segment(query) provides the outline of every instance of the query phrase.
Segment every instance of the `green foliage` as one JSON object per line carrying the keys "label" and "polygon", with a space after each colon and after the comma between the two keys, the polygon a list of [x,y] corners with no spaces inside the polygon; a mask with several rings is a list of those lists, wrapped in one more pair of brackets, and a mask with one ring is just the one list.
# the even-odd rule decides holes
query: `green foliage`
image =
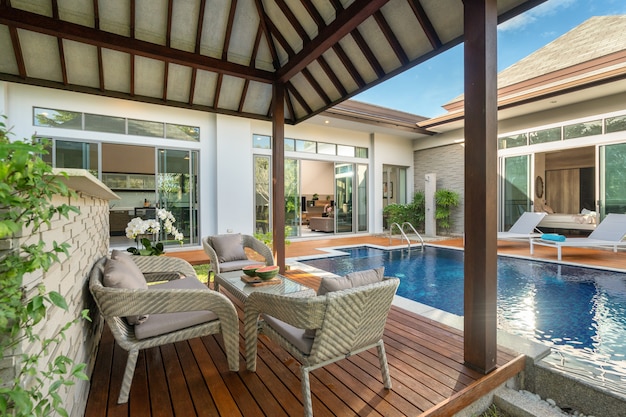
{"label": "green foliage", "polygon": [[[405,222],[409,222],[418,230],[423,231],[425,220],[425,195],[423,191],[418,191],[414,194],[413,201],[409,204],[390,204],[383,209],[383,213],[387,218],[388,225],[395,223],[401,225]],[[459,205],[460,198],[458,193],[444,189],[436,190],[435,197],[436,206],[435,217],[437,221],[437,226],[443,229],[448,229],[452,226],[450,218],[452,208]],[[399,231],[394,228],[394,232]]]}
{"label": "green foliage", "polygon": [[158,242],[153,245],[151,241],[146,238],[142,238],[140,241],[144,249],[139,249],[135,247],[131,247],[127,248],[127,251],[134,255],[151,256],[157,256],[161,255],[165,253],[164,246],[162,242]]}
{"label": "green foliage", "polygon": [[[68,243],[40,242],[24,244],[17,248],[0,253],[0,336],[0,358],[25,341],[32,349],[32,353],[21,355],[15,378],[8,381],[0,380],[0,415],[27,416],[47,416],[56,413],[63,416],[67,415],[58,392],[64,386],[72,385],[76,379],[88,379],[84,372],[85,364],[74,364],[72,360],[62,355],[52,358],[46,358],[56,346],[65,340],[65,332],[77,321],[88,318],[86,309],[79,317],[63,326],[52,338],[42,338],[35,327],[45,319],[52,307],[60,308],[67,311],[68,307],[62,295],[55,291],[47,292],[42,284],[37,287],[37,295],[28,298],[22,283],[24,275],[40,270],[47,271],[59,258],[60,254],[68,255]],[[53,218],[58,215],[68,218],[71,212],[78,212],[77,208],[67,204],[53,205],[52,200],[54,194],[69,197],[76,195],[53,175],[51,167],[39,157],[46,152],[47,141],[39,141],[35,138],[13,142],[9,140],[10,131],[0,121],[0,239],[11,239],[24,231],[32,235],[50,225]],[[39,364],[44,358],[48,364]]]}
{"label": "green foliage", "polygon": [[[255,233],[254,236],[257,240],[259,240],[269,247],[272,248],[273,240],[273,236],[271,230],[270,232],[262,233]],[[292,228],[289,226],[285,226],[285,236],[289,236],[291,232]],[[285,244],[288,245],[292,242],[285,238]]]}

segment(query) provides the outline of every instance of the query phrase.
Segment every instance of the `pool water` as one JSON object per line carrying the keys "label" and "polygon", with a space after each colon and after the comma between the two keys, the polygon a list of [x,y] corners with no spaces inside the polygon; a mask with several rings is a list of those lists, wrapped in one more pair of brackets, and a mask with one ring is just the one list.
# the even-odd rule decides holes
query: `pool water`
{"label": "pool water", "polygon": [[[611,361],[615,372],[626,377],[626,274],[617,272],[505,257],[498,257],[498,328],[559,348],[592,362]],[[385,266],[385,275],[401,278],[397,295],[458,315],[463,315],[463,251],[434,247],[389,250],[366,247],[340,249],[348,255],[329,258],[300,261],[306,264],[341,276],[350,272]]]}

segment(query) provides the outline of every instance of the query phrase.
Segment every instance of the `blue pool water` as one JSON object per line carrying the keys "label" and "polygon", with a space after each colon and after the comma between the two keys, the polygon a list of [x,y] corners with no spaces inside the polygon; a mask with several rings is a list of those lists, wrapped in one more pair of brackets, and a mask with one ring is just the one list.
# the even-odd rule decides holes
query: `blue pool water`
{"label": "blue pool water", "polygon": [[[501,329],[556,347],[593,361],[603,360],[614,361],[619,374],[626,370],[626,274],[622,273],[505,257],[498,257],[498,322]],[[329,258],[300,261],[308,265],[340,275],[355,271],[385,266],[385,275],[401,278],[397,295],[458,315],[463,315],[463,251],[439,248],[383,250],[369,247],[340,249],[348,255]]]}

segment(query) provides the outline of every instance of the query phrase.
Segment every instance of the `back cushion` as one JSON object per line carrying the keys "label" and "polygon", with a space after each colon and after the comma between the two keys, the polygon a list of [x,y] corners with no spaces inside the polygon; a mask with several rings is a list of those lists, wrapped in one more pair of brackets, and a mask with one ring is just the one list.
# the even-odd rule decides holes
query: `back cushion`
{"label": "back cushion", "polygon": [[363,271],[358,271],[347,274],[345,277],[336,278],[326,277],[322,279],[317,295],[324,295],[330,292],[357,287],[373,283],[382,281],[384,274],[384,267]]}
{"label": "back cushion", "polygon": [[[112,254],[112,258],[107,260],[104,270],[103,285],[107,287],[123,289],[148,289],[147,283],[140,269],[132,260],[129,255],[119,251],[113,251],[118,253]],[[140,324],[147,320],[148,315],[141,315],[139,316],[130,316],[126,317],[129,324]]]}
{"label": "back cushion", "polygon": [[226,234],[212,237],[210,242],[218,257],[218,261],[221,263],[247,259],[243,246],[241,234]]}

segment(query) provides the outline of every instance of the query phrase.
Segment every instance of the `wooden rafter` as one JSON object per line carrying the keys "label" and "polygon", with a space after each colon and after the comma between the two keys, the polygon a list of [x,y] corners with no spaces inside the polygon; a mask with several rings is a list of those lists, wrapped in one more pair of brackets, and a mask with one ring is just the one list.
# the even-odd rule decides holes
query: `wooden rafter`
{"label": "wooden rafter", "polygon": [[276,47],[273,42],[272,37],[267,24],[270,20],[267,16],[261,0],[255,0],[256,9],[260,20],[259,24],[266,39],[270,53],[272,57],[272,62],[274,69],[280,68],[280,64]]}
{"label": "wooden rafter", "polygon": [[24,29],[53,36],[58,36],[71,40],[123,52],[137,55],[156,60],[163,61],[165,56],[172,63],[213,72],[222,73],[265,83],[271,83],[274,78],[273,73],[213,58],[203,55],[199,55],[178,49],[163,46],[144,41],[115,34],[111,32],[102,31],[69,22],[55,20],[49,17],[8,7],[0,7],[0,24],[12,25]]}
{"label": "wooden rafter", "polygon": [[[311,112],[311,109],[304,98],[297,90],[293,85],[293,84],[289,82],[289,83],[286,84],[286,88],[307,112]],[[293,115],[295,120],[295,112]]]}
{"label": "wooden rafter", "polygon": [[330,48],[388,2],[390,0],[355,0],[349,7],[337,15],[336,19],[320,31],[317,37],[310,42],[292,59],[283,67],[278,71],[277,78],[277,82],[285,82],[295,75]]}
{"label": "wooden rafter", "polygon": [[359,87],[360,88],[365,86],[365,81],[360,74],[340,44],[338,44],[333,47],[334,52],[336,53],[340,60],[343,64],[352,78]]}
{"label": "wooden rafter", "polygon": [[412,9],[422,28],[422,29],[429,40],[433,49],[437,49],[441,47],[442,43],[431,21],[428,17],[421,4],[419,0],[407,0]]}
{"label": "wooden rafter", "polygon": [[[254,43],[251,54],[250,64],[252,67],[255,63],[263,33],[260,26],[257,31]],[[238,108],[238,112],[242,112],[245,102],[246,97],[250,82],[247,78],[244,83],[244,87],[243,87],[241,96],[239,102]]]}
{"label": "wooden rafter", "polygon": [[[136,30],[136,0],[130,0],[130,38],[135,40]],[[135,95],[135,54],[131,52],[130,57],[130,84],[130,95],[133,96]]]}
{"label": "wooden rafter", "polygon": [[324,57],[320,56],[317,61],[321,67],[330,79],[333,84],[341,96],[344,96],[348,94],[347,91],[328,63]]}
{"label": "wooden rafter", "polygon": [[384,16],[379,9],[373,16],[378,25],[400,62],[403,66],[409,64],[409,59],[397,38],[394,34],[392,30]]}
{"label": "wooden rafter", "polygon": [[[105,91],[104,72],[103,64],[102,47],[98,46],[97,49],[98,74],[99,86],[100,91]],[[100,28],[99,11],[99,7],[98,0],[93,0],[94,16],[94,28],[99,30]]]}
{"label": "wooden rafter", "polygon": [[320,29],[326,26],[326,24],[323,18],[317,9],[310,0],[301,0],[302,5],[303,5],[309,14],[316,24],[318,28],[318,33]]}
{"label": "wooden rafter", "polygon": [[372,68],[379,78],[385,77],[385,72],[380,63],[367,43],[364,38],[361,34],[358,28],[351,32],[351,35]]}
{"label": "wooden rafter", "polygon": [[22,50],[19,39],[19,36],[15,27],[9,25],[9,30],[12,44],[20,78],[25,79],[27,76],[25,66],[24,58],[22,52]]}
{"label": "wooden rafter", "polygon": [[[201,38],[203,26],[204,16],[206,4],[206,0],[201,0],[200,3],[198,16],[197,23],[195,44],[194,53],[199,55],[201,46]],[[188,102],[190,105],[193,104],[195,92],[195,86],[197,78],[197,69],[192,67],[192,71],[190,83],[189,99]]]}

